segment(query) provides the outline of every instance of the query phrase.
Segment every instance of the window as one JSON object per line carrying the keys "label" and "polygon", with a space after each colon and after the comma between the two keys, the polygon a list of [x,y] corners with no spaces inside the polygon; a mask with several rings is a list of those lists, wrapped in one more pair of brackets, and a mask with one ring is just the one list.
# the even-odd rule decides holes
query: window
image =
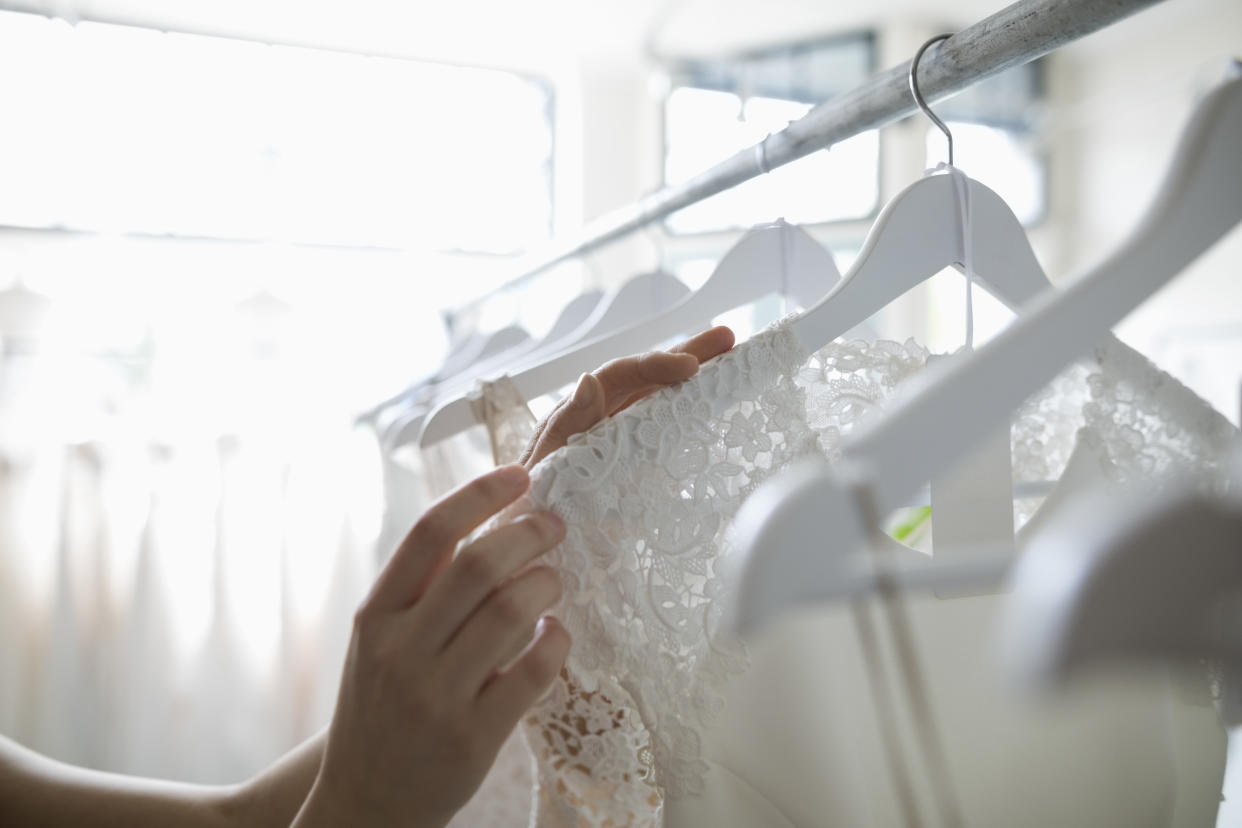
{"label": "window", "polygon": [[[974,178],[992,188],[1007,202],[1024,225],[1030,226],[1039,222],[1047,211],[1046,162],[1039,151],[1041,103],[1043,95],[1042,60],[1011,69],[970,87],[951,98],[934,106],[934,110],[946,123],[954,137],[955,163]],[[945,138],[933,125],[927,133],[927,166],[931,167],[946,159]]]}
{"label": "window", "polygon": [[551,222],[552,93],[544,83],[507,72],[260,44],[87,22],[72,28],[36,15],[0,11],[0,108],[5,126],[0,132],[0,225],[359,246],[516,253],[547,239]]}
{"label": "window", "polygon": [[[684,62],[671,70],[671,89],[665,104],[665,183],[677,184],[781,129],[819,103],[861,84],[873,71],[875,59],[874,38],[870,33],[783,47],[731,59]],[[876,209],[878,198],[879,141],[876,131],[870,131],[808,156],[671,215],[666,225],[674,233],[693,233],[745,227],[780,217],[801,224],[864,218]]]}

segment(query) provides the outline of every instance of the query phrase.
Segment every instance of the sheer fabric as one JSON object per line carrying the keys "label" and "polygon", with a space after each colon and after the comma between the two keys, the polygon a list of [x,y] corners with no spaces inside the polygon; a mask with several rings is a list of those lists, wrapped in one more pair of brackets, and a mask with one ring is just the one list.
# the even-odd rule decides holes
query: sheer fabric
{"label": "sheer fabric", "polygon": [[[866,718],[867,696],[849,677],[862,673],[840,628],[797,637],[803,648],[774,662],[794,677],[815,659],[841,664],[841,675],[817,670],[821,700],[801,699],[803,722],[746,669],[747,653],[717,630],[731,552],[728,523],[742,501],[766,478],[803,455],[833,459],[844,437],[890,397],[896,387],[923,368],[929,353],[915,342],[836,342],[812,355],[801,353],[784,320],[710,363],[685,384],[658,392],[574,439],[535,468],[530,496],[516,510],[547,507],[565,518],[569,535],[550,556],[566,587],[557,612],[574,639],[567,669],[523,724],[538,766],[535,824],[540,826],[702,824],[733,825],[790,823],[799,801],[824,800],[829,810],[797,824],[898,825],[879,760],[874,773],[845,785],[850,767],[874,759],[875,728],[846,721]],[[1207,734],[1197,743],[1209,757],[1183,773],[1183,788],[1210,789],[1221,773],[1220,743],[1203,706],[1185,727],[1169,720],[1170,691],[1164,685],[1118,699],[1114,687],[1029,728],[1014,727],[985,751],[961,735],[972,732],[971,716],[956,717],[945,735],[1009,772],[1007,781],[950,745],[955,763],[966,763],[968,815],[993,814],[988,785],[1013,797],[1004,824],[1084,824],[1146,809],[1171,814],[1176,806],[1166,777],[1177,760],[1170,742],[1192,731]],[[1096,362],[1071,367],[1015,414],[1012,436],[1015,483],[1060,476],[1076,444],[1088,452],[1104,478],[1155,485],[1174,468],[1190,466],[1209,484],[1216,480],[1215,459],[1237,434],[1223,417],[1120,342],[1110,339],[1099,349]],[[1000,694],[1005,692],[975,649],[964,656],[942,638],[989,627],[1000,599],[946,601],[919,616],[942,668],[932,682],[937,702],[959,712],[958,695],[985,707],[975,719],[999,727],[1019,709],[963,691],[964,675]],[[759,725],[757,749],[744,747],[745,720],[775,721],[791,715],[804,738],[785,732],[785,745],[801,743],[812,773],[803,785],[788,786],[780,777],[808,776],[775,750]],[[1115,807],[1080,787],[1099,779],[1110,798],[1125,790],[1129,800]],[[1101,764],[1081,783],[1055,766],[1083,770],[1075,753]],[[1018,526],[1029,520],[1039,501],[1015,503]],[[1118,744],[1130,744],[1141,760],[1114,755]],[[825,734],[829,744],[813,744],[810,733]]]}
{"label": "sheer fabric", "polygon": [[314,446],[290,441],[285,416],[308,417],[277,381],[254,405],[272,419],[223,423],[200,412],[200,423],[178,419],[175,400],[133,392],[103,360],[29,353],[0,358],[0,731],[59,760],[113,771],[202,782],[236,782],[257,771],[329,720],[353,614],[375,573],[366,515],[352,509],[358,446],[347,430],[323,428]]}

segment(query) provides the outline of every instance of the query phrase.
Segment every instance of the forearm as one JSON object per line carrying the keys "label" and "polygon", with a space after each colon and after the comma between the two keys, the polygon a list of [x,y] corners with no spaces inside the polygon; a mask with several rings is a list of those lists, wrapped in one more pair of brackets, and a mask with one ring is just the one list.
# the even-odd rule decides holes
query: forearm
{"label": "forearm", "polygon": [[0,825],[16,828],[53,828],[88,825],[104,828],[143,828],[149,826],[188,828],[288,828],[301,807],[318,773],[326,730],[297,747],[250,781],[236,786],[192,785],[93,771],[51,760],[0,736]]}
{"label": "forearm", "polygon": [[137,828],[175,825],[179,828],[231,828],[236,825],[230,814],[236,789],[231,787],[194,785],[131,777],[80,768],[49,759],[0,736],[0,824],[17,828],[53,828],[89,825],[101,828]]}
{"label": "forearm", "polygon": [[327,733],[324,729],[288,753],[253,779],[238,787],[231,801],[233,811],[238,819],[232,824],[248,828],[288,828],[306,800],[319,771]]}

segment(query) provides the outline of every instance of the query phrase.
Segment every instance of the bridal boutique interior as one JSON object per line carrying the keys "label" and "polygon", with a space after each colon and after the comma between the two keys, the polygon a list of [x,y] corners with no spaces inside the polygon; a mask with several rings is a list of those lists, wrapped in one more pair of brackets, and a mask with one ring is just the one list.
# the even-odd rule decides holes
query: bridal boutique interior
{"label": "bridal boutique interior", "polygon": [[357,608],[411,526],[439,497],[496,466],[515,462],[582,373],[724,323],[737,342],[687,379],[618,410],[533,466],[525,506],[558,513],[568,534],[548,557],[564,589],[553,611],[574,641],[563,670],[510,736],[453,826],[1226,826],[1242,824],[1242,278],[1242,5],[1233,0],[968,0],[690,0],[397,3],[0,0],[0,682],[0,735],[60,762],[123,774],[222,786],[254,775],[330,722]]}

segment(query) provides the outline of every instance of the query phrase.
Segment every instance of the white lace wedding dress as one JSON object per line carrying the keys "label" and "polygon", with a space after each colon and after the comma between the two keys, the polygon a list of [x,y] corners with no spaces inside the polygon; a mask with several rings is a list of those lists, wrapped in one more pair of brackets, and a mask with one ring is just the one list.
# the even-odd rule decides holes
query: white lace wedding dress
{"label": "white lace wedding dress", "polygon": [[[557,612],[574,639],[569,661],[559,680],[523,723],[538,769],[532,824],[539,826],[901,826],[880,746],[878,723],[849,615],[842,607],[827,607],[786,621],[746,649],[717,632],[730,555],[729,520],[754,487],[801,455],[834,457],[844,436],[925,364],[929,353],[914,342],[838,342],[807,356],[781,321],[713,361],[687,382],[659,392],[589,430],[535,467],[530,495],[517,509],[549,508],[566,519],[568,538],[549,556],[565,582]],[[950,599],[916,598],[909,604],[934,707],[968,825],[1211,825],[1219,797],[1225,741],[1209,703],[1186,699],[1182,686],[1161,680],[1089,683],[1065,698],[1037,707],[1006,686],[983,645],[1004,596]],[[1016,412],[1012,432],[1014,482],[1056,480],[1075,449],[1108,481],[1155,483],[1178,467],[1192,467],[1210,486],[1217,458],[1237,434],[1216,411],[1112,337],[1092,361],[1071,367]],[[1024,525],[1040,504],[1016,501],[1016,525]]]}

